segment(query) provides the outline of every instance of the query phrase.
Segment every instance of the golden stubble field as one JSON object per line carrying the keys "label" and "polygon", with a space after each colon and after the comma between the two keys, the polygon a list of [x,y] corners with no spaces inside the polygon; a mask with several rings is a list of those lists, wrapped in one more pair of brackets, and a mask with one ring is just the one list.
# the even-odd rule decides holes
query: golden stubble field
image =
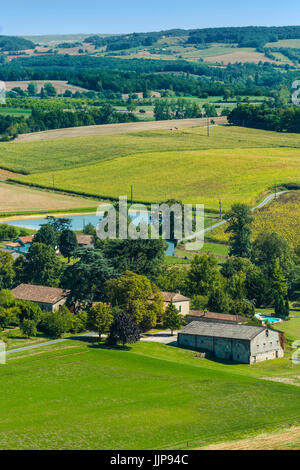
{"label": "golden stubble field", "polygon": [[19,185],[13,185],[2,182],[0,184],[0,213],[32,212],[39,211],[47,211],[51,212],[58,211],[89,208],[98,206],[99,202],[92,199],[76,197],[55,193],[48,191],[37,190]]}

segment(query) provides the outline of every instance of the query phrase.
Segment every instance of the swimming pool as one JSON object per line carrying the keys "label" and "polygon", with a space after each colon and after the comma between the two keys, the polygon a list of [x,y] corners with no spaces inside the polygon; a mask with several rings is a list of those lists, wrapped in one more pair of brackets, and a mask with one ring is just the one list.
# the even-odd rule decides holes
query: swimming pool
{"label": "swimming pool", "polygon": [[254,316],[257,318],[262,321],[267,321],[269,323],[274,323],[281,322],[281,319],[273,317],[267,317],[263,316],[259,313],[258,313]]}

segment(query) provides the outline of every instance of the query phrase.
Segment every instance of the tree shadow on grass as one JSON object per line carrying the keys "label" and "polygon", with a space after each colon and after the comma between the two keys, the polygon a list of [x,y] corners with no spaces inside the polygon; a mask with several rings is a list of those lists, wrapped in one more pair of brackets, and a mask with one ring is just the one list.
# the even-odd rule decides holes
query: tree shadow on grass
{"label": "tree shadow on grass", "polygon": [[89,345],[88,347],[95,349],[111,350],[126,351],[130,351],[132,348],[130,346],[126,345],[124,347],[121,345],[113,345],[103,342],[99,342],[97,338],[97,342],[95,342]]}

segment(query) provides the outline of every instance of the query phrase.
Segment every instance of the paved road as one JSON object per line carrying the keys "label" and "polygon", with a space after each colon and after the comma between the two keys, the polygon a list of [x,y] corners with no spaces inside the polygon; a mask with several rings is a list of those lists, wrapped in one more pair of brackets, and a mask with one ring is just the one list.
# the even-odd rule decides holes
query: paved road
{"label": "paved road", "polygon": [[[183,129],[195,127],[205,127],[207,124],[207,118],[199,118],[197,119],[167,120],[161,121],[150,121],[129,123],[113,124],[109,124],[77,127],[64,129],[58,129],[20,135],[15,141],[19,142],[36,141],[40,141],[76,137],[80,137],[101,135],[116,134],[145,131],[150,130],[168,130],[176,128],[179,129]],[[216,117],[218,118],[213,118],[216,123],[227,123],[227,117]]]}
{"label": "paved road", "polygon": [[[191,240],[197,236],[198,236],[200,240],[204,235],[206,233],[213,230],[226,223],[228,221],[225,219],[222,220],[206,228],[202,231],[197,234],[194,234],[188,237],[183,239],[183,241]],[[273,200],[275,199],[275,193],[272,193],[263,199],[258,205],[251,209],[251,211],[256,211],[254,210],[260,209],[268,204]],[[286,190],[277,193],[277,197],[288,192],[288,190]]]}
{"label": "paved road", "polygon": [[[74,340],[82,338],[93,337],[98,337],[97,333],[89,332],[84,334],[71,337],[63,338],[36,344],[6,351],[6,354],[10,354],[15,353],[36,349],[38,348],[61,343],[70,340]],[[152,342],[158,342],[163,344],[167,344],[172,343],[177,341],[177,331],[171,336],[171,331],[167,330],[162,332],[152,334],[141,338],[141,341]]]}

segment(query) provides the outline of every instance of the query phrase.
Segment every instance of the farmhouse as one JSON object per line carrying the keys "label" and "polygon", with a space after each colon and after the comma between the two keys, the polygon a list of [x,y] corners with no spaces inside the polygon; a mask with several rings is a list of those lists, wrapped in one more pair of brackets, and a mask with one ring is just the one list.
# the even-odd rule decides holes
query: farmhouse
{"label": "farmhouse", "polygon": [[193,321],[222,322],[234,324],[239,323],[243,323],[247,322],[247,318],[241,316],[228,314],[211,312],[205,311],[191,311],[187,316],[186,318],[189,323]]}
{"label": "farmhouse", "polygon": [[212,352],[216,357],[227,360],[250,364],[276,358],[283,357],[284,353],[284,337],[282,333],[264,327],[216,322],[193,321],[182,329],[178,335],[178,345],[202,350]]}
{"label": "farmhouse", "polygon": [[186,315],[189,313],[190,309],[190,298],[186,297],[179,293],[171,292],[161,292],[161,293],[163,297],[164,304],[164,308],[165,308],[171,303],[173,303],[177,309],[182,315]]}
{"label": "farmhouse", "polygon": [[31,236],[21,237],[20,237],[14,240],[14,242],[8,243],[6,246],[7,249],[20,253],[28,253],[29,249],[31,246],[33,242],[34,235]]}
{"label": "farmhouse", "polygon": [[76,236],[77,242],[79,247],[93,247],[94,243],[93,242],[93,237],[92,235],[80,234],[76,234]]}
{"label": "farmhouse", "polygon": [[39,305],[42,310],[50,312],[53,312],[58,310],[60,306],[65,305],[69,292],[59,288],[55,288],[51,287],[34,285],[25,284],[21,284],[13,289],[12,292],[15,298],[19,300],[31,301]]}

